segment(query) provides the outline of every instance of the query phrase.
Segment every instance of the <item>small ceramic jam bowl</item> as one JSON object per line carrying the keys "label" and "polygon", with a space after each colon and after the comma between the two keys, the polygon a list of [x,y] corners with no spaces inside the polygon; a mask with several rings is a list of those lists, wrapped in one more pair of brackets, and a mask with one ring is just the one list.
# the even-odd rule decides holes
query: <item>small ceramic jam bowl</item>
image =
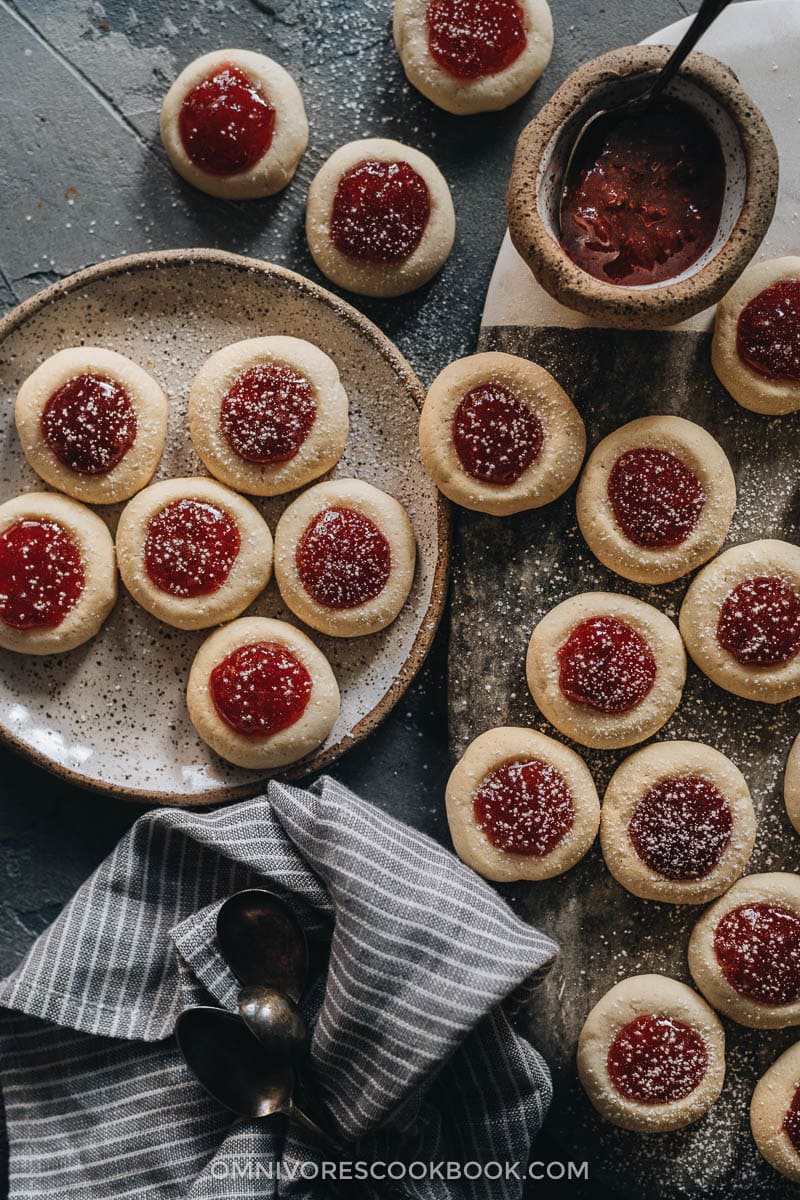
{"label": "small ceramic jam bowl", "polygon": [[509,228],[513,243],[541,285],[562,304],[614,327],[658,328],[684,320],[717,302],[729,289],[760,246],[774,213],[778,184],[778,155],[765,119],[727,66],[698,51],[690,55],[665,95],[690,105],[703,116],[719,141],[725,165],[725,185],[721,214],[715,237],[706,251],[677,277],[662,282],[635,286],[603,281],[583,270],[566,254],[559,242],[559,207],[565,167],[576,137],[590,115],[641,92],[645,83],[665,62],[673,48],[660,46],[632,46],[607,53],[581,66],[559,89],[520,135],[507,197]]}

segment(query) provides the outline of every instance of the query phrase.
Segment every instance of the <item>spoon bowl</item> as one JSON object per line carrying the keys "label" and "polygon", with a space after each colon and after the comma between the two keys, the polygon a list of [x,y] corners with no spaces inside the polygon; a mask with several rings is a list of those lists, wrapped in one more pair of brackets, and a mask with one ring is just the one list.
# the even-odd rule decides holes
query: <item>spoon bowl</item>
{"label": "spoon bowl", "polygon": [[239,1015],[244,1023],[263,1048],[276,1058],[285,1058],[293,1062],[298,1060],[306,1048],[308,1040],[308,1031],[305,1021],[296,1004],[285,994],[274,989],[257,986],[250,986],[243,989],[238,998]]}
{"label": "spoon bowl", "polygon": [[249,889],[236,893],[222,904],[217,917],[217,937],[223,956],[243,987],[260,987],[281,992],[297,1003],[305,986],[309,965],[309,951],[304,931],[289,905],[277,895],[265,889]]}

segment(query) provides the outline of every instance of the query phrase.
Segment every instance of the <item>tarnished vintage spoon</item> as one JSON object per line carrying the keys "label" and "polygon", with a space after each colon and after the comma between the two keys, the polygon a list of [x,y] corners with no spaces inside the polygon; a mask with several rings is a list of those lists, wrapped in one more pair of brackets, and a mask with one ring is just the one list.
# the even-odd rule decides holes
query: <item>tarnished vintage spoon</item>
{"label": "tarnished vintage spoon", "polygon": [[697,14],[681,40],[654,79],[637,94],[613,106],[597,110],[582,125],[572,145],[563,175],[558,217],[559,231],[563,229],[563,207],[572,170],[580,149],[589,133],[596,137],[601,122],[615,123],[624,117],[637,115],[646,109],[665,89],[702,36],[732,0],[703,0]]}
{"label": "tarnished vintage spoon", "polygon": [[290,907],[278,896],[265,889],[249,889],[236,893],[223,903],[217,917],[217,937],[223,956],[243,987],[255,986],[282,992],[295,1002],[299,1000],[306,983],[309,967],[309,951],[304,931]]}
{"label": "tarnished vintage spoon", "polygon": [[324,1130],[294,1102],[295,1072],[289,1057],[274,1054],[258,1041],[236,1014],[212,1007],[194,1007],[184,1011],[178,1019],[175,1032],[179,1048],[189,1068],[206,1091],[221,1104],[242,1117],[251,1119],[282,1115],[311,1134],[322,1148],[335,1155],[344,1154],[344,1146]]}

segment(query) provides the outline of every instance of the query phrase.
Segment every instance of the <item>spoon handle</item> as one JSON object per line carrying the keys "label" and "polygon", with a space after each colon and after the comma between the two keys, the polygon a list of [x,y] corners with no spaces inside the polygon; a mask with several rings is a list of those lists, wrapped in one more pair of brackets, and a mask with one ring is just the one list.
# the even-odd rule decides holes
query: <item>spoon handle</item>
{"label": "spoon handle", "polygon": [[732,0],[703,0],[698,12],[683,37],[662,69],[648,92],[648,101],[659,95],[676,74],[686,58],[710,26]]}

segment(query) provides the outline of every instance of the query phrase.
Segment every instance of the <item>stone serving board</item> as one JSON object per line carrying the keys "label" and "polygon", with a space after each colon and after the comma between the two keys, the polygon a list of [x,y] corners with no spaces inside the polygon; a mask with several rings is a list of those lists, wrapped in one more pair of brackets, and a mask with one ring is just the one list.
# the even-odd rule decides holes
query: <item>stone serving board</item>
{"label": "stone serving board", "polygon": [[[25,461],[13,424],[14,397],[23,379],[50,354],[69,345],[96,344],[124,353],[156,376],[170,399],[167,445],[155,479],[205,474],[188,436],[186,409],[192,377],[209,354],[234,341],[269,334],[290,334],[316,343],[336,361],[350,402],[350,433],[343,457],[332,475],[359,477],[392,494],[408,509],[419,553],[411,596],[397,620],[388,629],[368,637],[337,639],[311,634],[331,662],[342,693],[342,711],[326,743],[312,756],[279,774],[291,779],[327,764],[364,736],[393,708],[424,659],[445,602],[449,547],[449,507],[407,448],[415,443],[422,393],[418,380],[392,343],[355,309],[314,284],[282,268],[213,250],[146,253],[89,268],[23,303],[0,324],[0,500],[45,487]],[[98,636],[69,654],[36,658],[0,650],[0,737],[47,768],[87,787],[148,802],[202,804],[251,795],[263,789],[264,775],[224,763],[197,737],[184,704],[186,683],[193,656],[210,631],[187,632],[168,627],[139,607],[121,585],[119,601]],[[300,623],[284,608],[273,580],[246,612]],[[292,495],[266,500],[252,498],[272,530]],[[122,504],[97,509],[114,532]]]}
{"label": "stone serving board", "polygon": [[[506,892],[521,915],[559,941],[562,955],[528,1009],[529,1035],[551,1064],[556,1086],[550,1130],[574,1161],[590,1160],[593,1178],[604,1177],[622,1194],[656,1200],[789,1197],[798,1191],[762,1161],[749,1135],[748,1103],[759,1074],[797,1037],[797,1031],[753,1032],[726,1021],[728,1074],[722,1098],[703,1120],[677,1133],[644,1137],[616,1129],[598,1118],[579,1086],[574,1067],[578,1034],[589,1009],[614,984],[633,973],[660,972],[691,983],[686,962],[687,937],[702,908],[669,906],[638,900],[613,881],[597,846],[565,876],[543,883],[515,885]],[[573,398],[586,422],[590,448],[624,422],[646,414],[677,414],[699,423],[721,442],[736,473],[739,503],[727,545],[769,536],[798,541],[800,521],[797,456],[800,415],[772,420],[741,410],[716,380],[710,365],[710,334],[690,331],[637,332],[596,329],[497,327],[483,330],[481,348],[519,354],[543,364]],[[450,659],[450,717],[453,754],[458,756],[473,737],[494,725],[519,724],[554,734],[527,693],[524,664],[528,639],[536,622],[561,600],[584,591],[605,590],[638,596],[676,618],[688,579],[657,587],[634,585],[608,571],[590,554],[576,525],[574,488],[550,507],[503,520],[458,510]],[[750,784],[758,820],[757,844],[747,871],[800,870],[800,839],[788,823],[782,800],[782,775],[786,756],[800,725],[797,701],[774,707],[751,703],[720,690],[690,664],[683,703],[655,740],[692,739],[709,743],[735,761]],[[591,768],[601,795],[613,770],[632,750],[605,752],[574,746]]]}

